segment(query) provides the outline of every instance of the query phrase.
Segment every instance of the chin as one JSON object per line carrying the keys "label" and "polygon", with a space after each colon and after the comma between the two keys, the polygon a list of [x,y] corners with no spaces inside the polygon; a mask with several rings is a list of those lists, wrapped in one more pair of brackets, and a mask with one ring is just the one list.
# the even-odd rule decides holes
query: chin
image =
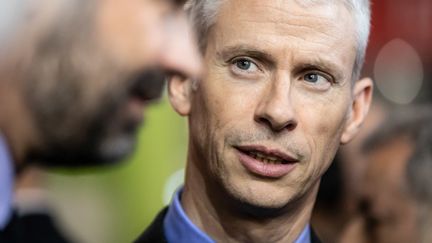
{"label": "chin", "polygon": [[225,189],[238,206],[247,213],[258,217],[271,216],[279,213],[297,199],[292,191],[291,193],[289,187],[280,188],[272,182],[252,181],[248,182],[237,183],[238,187],[233,183],[226,183]]}
{"label": "chin", "polygon": [[122,135],[124,136],[119,136],[102,140],[103,141],[96,142],[89,139],[84,143],[76,144],[75,145],[65,142],[61,143],[57,142],[48,147],[44,150],[33,152],[29,157],[30,164],[31,163],[51,168],[59,167],[64,168],[76,169],[88,167],[93,167],[115,165],[119,164],[131,154],[134,150],[136,142],[135,136],[129,135]]}
{"label": "chin", "polygon": [[136,144],[136,140],[135,136],[131,135],[106,141],[100,145],[97,153],[100,161],[104,161],[106,163],[111,163],[111,164],[120,162],[120,161],[125,159],[134,152]]}
{"label": "chin", "polygon": [[251,215],[251,216],[259,218],[274,217],[282,213],[289,204],[290,200],[282,200],[275,198],[271,198],[257,197],[257,195],[253,196],[250,195],[246,197],[237,197],[239,211],[241,211],[245,214]]}

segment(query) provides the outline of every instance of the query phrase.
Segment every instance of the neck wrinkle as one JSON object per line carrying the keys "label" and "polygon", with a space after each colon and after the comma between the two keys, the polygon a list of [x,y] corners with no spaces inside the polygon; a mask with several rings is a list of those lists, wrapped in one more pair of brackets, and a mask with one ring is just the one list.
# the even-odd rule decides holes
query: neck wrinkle
{"label": "neck wrinkle", "polygon": [[195,225],[217,242],[293,242],[297,239],[308,224],[310,220],[312,211],[319,185],[319,181],[305,194],[303,198],[289,205],[277,216],[270,218],[258,218],[239,212],[239,202],[232,199],[227,193],[220,189],[221,188],[212,176],[205,174],[206,169],[199,167],[206,164],[189,149],[184,190],[181,198],[181,202],[186,214]]}

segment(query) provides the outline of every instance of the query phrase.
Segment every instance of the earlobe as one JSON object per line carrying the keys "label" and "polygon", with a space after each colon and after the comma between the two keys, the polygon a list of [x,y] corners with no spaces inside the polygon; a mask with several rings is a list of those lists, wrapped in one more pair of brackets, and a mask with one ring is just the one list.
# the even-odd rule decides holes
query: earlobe
{"label": "earlobe", "polygon": [[172,106],[177,113],[182,116],[188,116],[191,108],[191,94],[192,80],[190,79],[181,77],[177,75],[173,75],[168,80],[168,92],[169,100]]}
{"label": "earlobe", "polygon": [[368,113],[372,101],[373,85],[373,81],[369,78],[365,78],[356,82],[354,86],[353,93],[353,100],[349,115],[348,116],[345,128],[341,138],[341,143],[344,144],[348,143],[358,132]]}

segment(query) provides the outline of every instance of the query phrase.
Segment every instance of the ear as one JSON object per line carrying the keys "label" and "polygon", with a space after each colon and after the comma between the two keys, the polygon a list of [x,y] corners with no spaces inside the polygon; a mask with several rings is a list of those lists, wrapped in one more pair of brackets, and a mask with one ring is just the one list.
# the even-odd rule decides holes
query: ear
{"label": "ear", "polygon": [[344,144],[348,143],[352,138],[356,135],[365,119],[365,118],[368,113],[371,103],[372,99],[373,87],[373,81],[369,78],[365,78],[358,81],[354,84],[353,93],[353,100],[352,107],[350,107],[350,110],[345,128],[341,138],[341,143]]}
{"label": "ear", "polygon": [[182,116],[186,116],[189,115],[191,107],[191,101],[192,83],[193,81],[189,78],[184,78],[177,75],[172,75],[168,80],[168,94],[169,100],[172,106],[177,113]]}

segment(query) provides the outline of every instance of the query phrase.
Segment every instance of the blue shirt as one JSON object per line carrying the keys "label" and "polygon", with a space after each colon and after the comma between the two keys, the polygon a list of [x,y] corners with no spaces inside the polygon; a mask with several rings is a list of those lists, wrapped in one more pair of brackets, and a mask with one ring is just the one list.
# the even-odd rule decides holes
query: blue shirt
{"label": "blue shirt", "polygon": [[13,179],[13,165],[9,150],[3,138],[0,133],[0,230],[3,230],[6,226],[10,219],[12,211]]}
{"label": "blue shirt", "polygon": [[[165,236],[168,242],[171,243],[212,243],[216,242],[196,226],[191,221],[183,210],[180,200],[182,189],[181,189],[176,192],[170,205],[166,216],[164,220],[164,228]],[[310,229],[308,224],[294,243],[310,243]]]}

